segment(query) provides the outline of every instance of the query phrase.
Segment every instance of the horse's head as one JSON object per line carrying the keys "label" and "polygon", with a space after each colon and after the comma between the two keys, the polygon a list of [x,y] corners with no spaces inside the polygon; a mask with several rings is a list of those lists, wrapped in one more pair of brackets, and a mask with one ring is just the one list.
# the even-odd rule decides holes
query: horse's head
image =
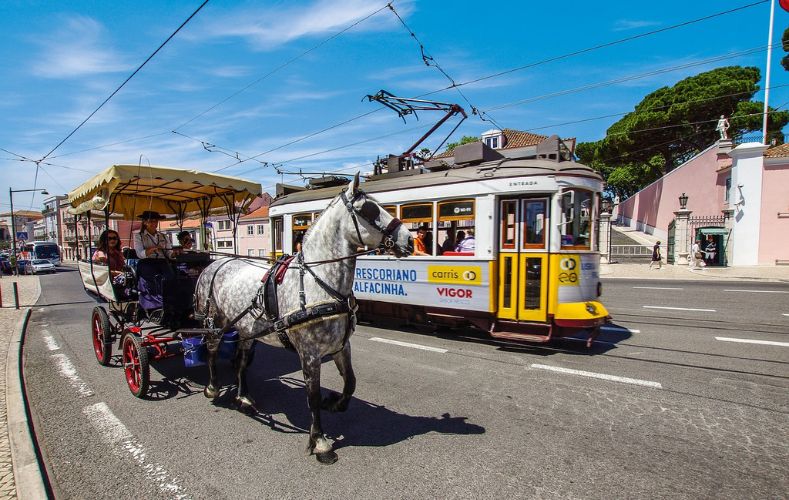
{"label": "horse's head", "polygon": [[373,199],[365,194],[359,187],[359,174],[357,173],[346,190],[341,193],[340,197],[351,215],[360,246],[375,247],[382,246],[387,249],[392,249],[397,257],[404,257],[412,254],[414,250],[413,238],[410,232],[405,228],[400,220],[393,217]]}

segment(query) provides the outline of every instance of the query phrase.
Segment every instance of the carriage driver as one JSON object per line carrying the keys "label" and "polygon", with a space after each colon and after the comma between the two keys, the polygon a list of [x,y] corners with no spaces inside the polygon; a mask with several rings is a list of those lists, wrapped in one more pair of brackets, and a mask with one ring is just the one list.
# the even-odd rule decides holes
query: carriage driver
{"label": "carriage driver", "polygon": [[166,236],[158,231],[158,222],[165,218],[155,211],[144,211],[139,217],[142,221],[142,226],[139,232],[134,234],[134,248],[139,258],[168,258],[172,247],[170,242]]}

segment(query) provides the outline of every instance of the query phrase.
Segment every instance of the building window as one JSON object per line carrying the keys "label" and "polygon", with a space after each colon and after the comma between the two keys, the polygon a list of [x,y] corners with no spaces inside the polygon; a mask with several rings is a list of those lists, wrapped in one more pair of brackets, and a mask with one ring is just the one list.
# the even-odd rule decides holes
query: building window
{"label": "building window", "polygon": [[263,235],[265,226],[263,224],[259,224],[258,226],[257,224],[257,234],[259,235]]}
{"label": "building window", "polygon": [[254,249],[248,249],[248,256],[253,257],[254,255]]}
{"label": "building window", "polygon": [[231,228],[231,221],[229,220],[222,220],[218,221],[218,229],[221,230],[230,230]]}
{"label": "building window", "polygon": [[252,225],[248,225],[247,228],[247,235],[251,236],[254,235],[254,226]]}
{"label": "building window", "polygon": [[732,181],[731,180],[731,176],[730,176],[726,178],[725,185],[725,189],[724,198],[726,203],[729,203],[730,199],[730,194]]}
{"label": "building window", "polygon": [[217,243],[217,248],[233,248],[233,244],[232,240],[218,240]]}
{"label": "building window", "polygon": [[489,147],[493,149],[498,149],[499,147],[499,137],[497,136],[493,136],[495,137],[491,137],[485,138],[485,144]]}
{"label": "building window", "polygon": [[261,257],[266,257],[266,253],[264,249],[259,249],[258,252],[258,256]]}

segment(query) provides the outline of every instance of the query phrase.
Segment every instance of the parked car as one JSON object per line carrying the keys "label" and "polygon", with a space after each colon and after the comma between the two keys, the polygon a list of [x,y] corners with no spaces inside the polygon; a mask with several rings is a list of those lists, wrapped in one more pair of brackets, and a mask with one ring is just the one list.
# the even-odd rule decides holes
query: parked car
{"label": "parked car", "polygon": [[35,259],[28,262],[25,268],[25,274],[53,273],[56,272],[56,268],[49,260],[43,259]]}

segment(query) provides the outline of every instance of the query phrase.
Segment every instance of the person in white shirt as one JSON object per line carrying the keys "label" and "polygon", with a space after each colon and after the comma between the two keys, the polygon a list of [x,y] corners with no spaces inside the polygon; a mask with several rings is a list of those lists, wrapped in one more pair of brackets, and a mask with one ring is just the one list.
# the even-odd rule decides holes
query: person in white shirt
{"label": "person in white shirt", "polygon": [[139,217],[142,221],[142,227],[140,231],[134,234],[133,241],[138,258],[165,258],[169,257],[172,246],[168,238],[157,230],[159,221],[165,218],[157,212],[153,211],[144,211]]}
{"label": "person in white shirt", "polygon": [[466,229],[466,236],[462,240],[457,243],[456,250],[458,252],[474,252],[475,248],[475,244],[474,233],[473,229],[469,228],[470,229]]}

